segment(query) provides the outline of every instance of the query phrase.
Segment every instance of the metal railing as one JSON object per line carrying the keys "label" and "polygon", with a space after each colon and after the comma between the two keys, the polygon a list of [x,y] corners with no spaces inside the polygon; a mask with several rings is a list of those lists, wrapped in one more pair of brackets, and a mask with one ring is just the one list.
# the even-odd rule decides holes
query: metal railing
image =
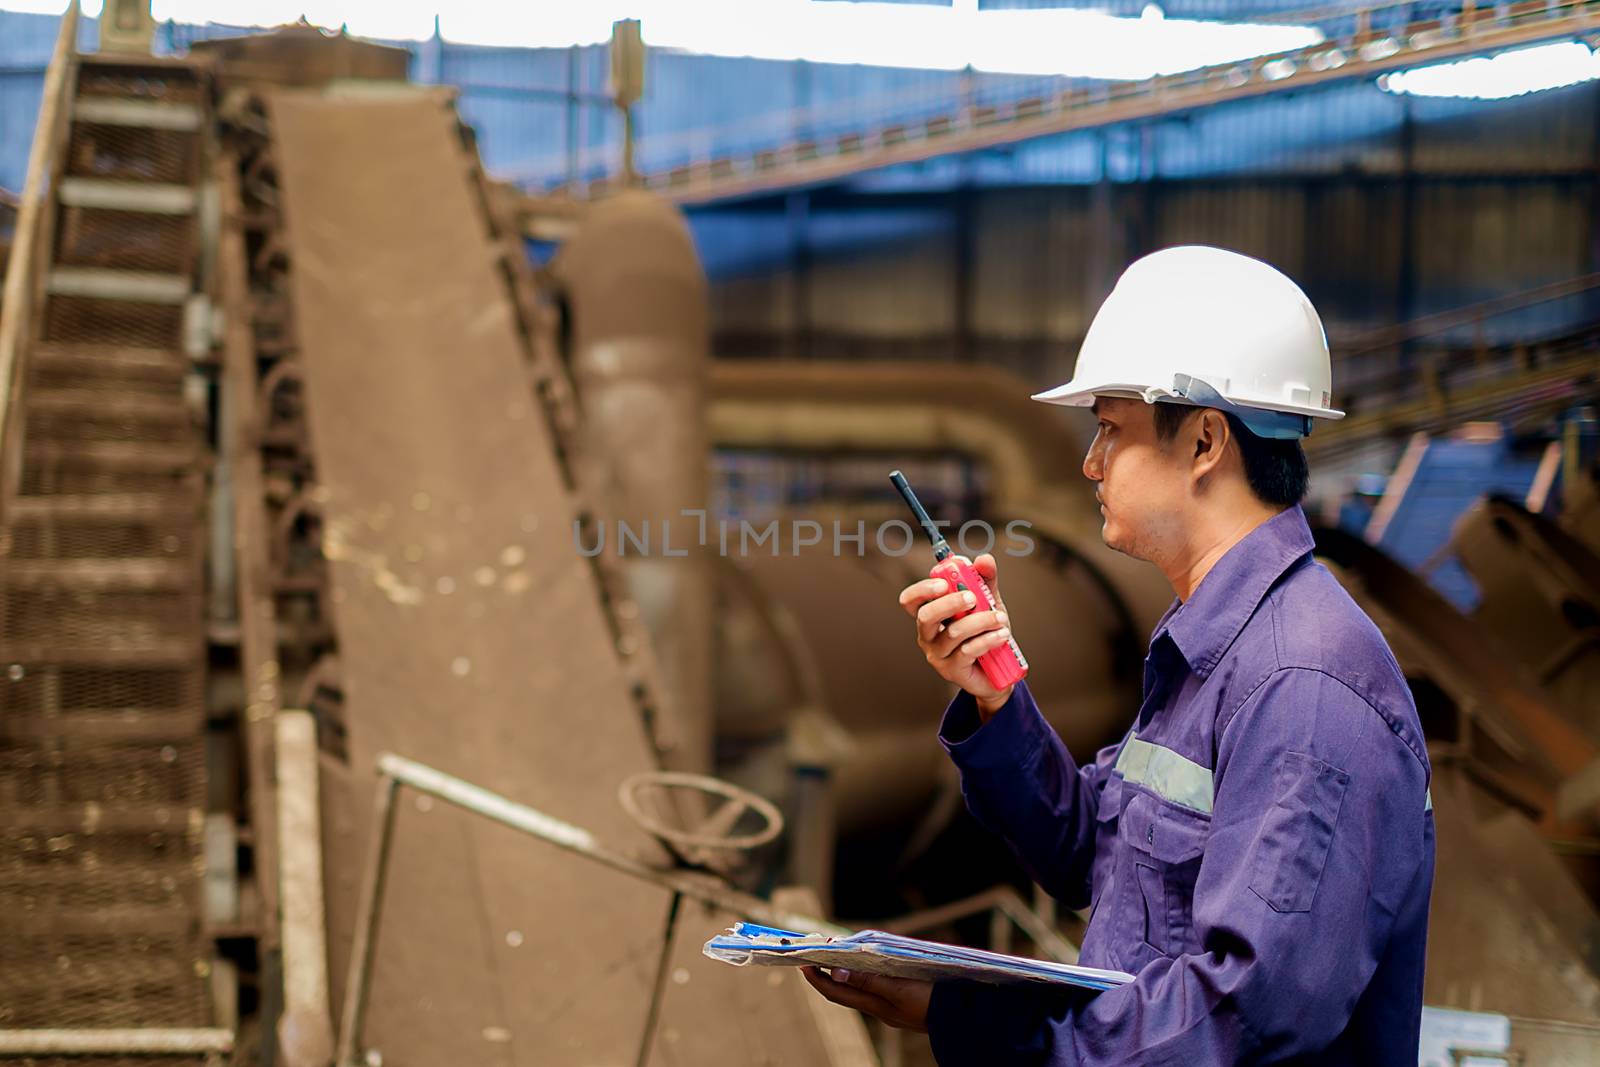
{"label": "metal railing", "polygon": [[21,420],[18,416],[27,352],[36,331],[36,319],[43,297],[55,226],[54,195],[64,161],[65,134],[70,117],[77,62],[76,43],[79,21],[78,3],[73,2],[63,16],[47,71],[11,248],[0,305],[0,525],[20,477]]}
{"label": "metal railing", "polygon": [[[1077,79],[1017,79],[1019,92],[1001,100],[993,82],[961,81],[939,102],[913,92],[739,119],[735,127],[677,131],[639,140],[641,158],[682,159],[645,172],[640,183],[683,202],[702,202],[836,180],[871,169],[998,146],[1040,136],[1105,126],[1274,92],[1387,72],[1421,64],[1600,30],[1600,3],[1595,0],[1531,0],[1482,6],[1471,0],[1452,5],[1437,18],[1412,17],[1430,6],[1409,1],[1284,13],[1264,21],[1316,27],[1325,39],[1307,47],[1135,81],[1112,82]],[[616,175],[606,174],[576,187],[566,184],[566,158],[543,169],[536,160],[516,176],[528,184],[571,195],[601,195],[616,188]],[[766,146],[727,145],[733,134],[763,125],[784,139]],[[853,113],[853,127],[838,123],[840,109]],[[562,179],[541,185],[541,172]]]}
{"label": "metal railing", "polygon": [[1489,320],[1558,300],[1574,297],[1600,289],[1600,273],[1590,273],[1452,308],[1372,331],[1332,345],[1334,357],[1351,357],[1376,353],[1466,327],[1472,328],[1474,348],[1489,348],[1486,326]]}
{"label": "metal railing", "polygon": [[363,873],[339,1030],[335,1067],[365,1067],[361,1042],[397,810],[396,798],[403,785],[533,837],[612,870],[666,889],[672,894],[653,995],[643,1029],[637,1064],[646,1064],[656,1025],[672,941],[671,931],[682,899],[687,897],[761,924],[790,928],[843,933],[842,929],[820,918],[787,911],[729,887],[715,876],[677,869],[653,867],[608,848],[587,831],[491,791],[409,759],[386,753],[377,758],[379,780],[374,805],[374,834]]}

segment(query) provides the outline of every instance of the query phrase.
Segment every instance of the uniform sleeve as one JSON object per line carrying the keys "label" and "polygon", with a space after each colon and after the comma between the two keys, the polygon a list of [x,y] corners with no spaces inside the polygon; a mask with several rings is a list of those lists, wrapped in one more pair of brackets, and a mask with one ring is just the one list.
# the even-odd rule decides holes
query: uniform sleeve
{"label": "uniform sleeve", "polygon": [[1400,907],[1431,870],[1425,803],[1428,772],[1424,759],[1396,734],[1399,727],[1336,679],[1313,670],[1293,668],[1270,675],[1227,723],[1220,738],[1212,823],[1194,890],[1193,918],[1202,953],[1157,958],[1142,969],[1133,983],[1091,998],[1015,998],[1007,988],[950,982],[937,984],[929,1012],[930,1037],[940,1067],[986,1064],[1049,1065],[1276,1063],[1323,1049],[1341,1034],[1381,958]]}
{"label": "uniform sleeve", "polygon": [[964,798],[970,811],[987,829],[1003,839],[1038,884],[1073,909],[1090,904],[1090,875],[1095,837],[1095,816],[1113,748],[1104,749],[1095,763],[1080,768],[1040,712],[1024,681],[1016,685],[1009,701],[981,726],[974,698],[963,691],[948,705],[939,736],[960,772]]}

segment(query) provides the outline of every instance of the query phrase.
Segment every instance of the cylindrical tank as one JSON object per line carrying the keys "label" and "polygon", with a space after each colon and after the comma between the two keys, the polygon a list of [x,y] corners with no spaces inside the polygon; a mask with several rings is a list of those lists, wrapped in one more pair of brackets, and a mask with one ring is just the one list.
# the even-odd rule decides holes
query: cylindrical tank
{"label": "cylindrical tank", "polygon": [[582,466],[611,525],[607,536],[621,538],[620,522],[637,536],[642,530],[648,548],[624,555],[627,587],[652,635],[675,746],[665,760],[678,769],[707,770],[711,762],[711,569],[708,555],[697,546],[699,522],[683,510],[704,508],[707,500],[706,378],[708,365],[708,305],[706,283],[682,214],[667,202],[645,193],[624,193],[594,203],[562,249],[556,267],[570,308],[571,330],[568,358],[583,413]]}

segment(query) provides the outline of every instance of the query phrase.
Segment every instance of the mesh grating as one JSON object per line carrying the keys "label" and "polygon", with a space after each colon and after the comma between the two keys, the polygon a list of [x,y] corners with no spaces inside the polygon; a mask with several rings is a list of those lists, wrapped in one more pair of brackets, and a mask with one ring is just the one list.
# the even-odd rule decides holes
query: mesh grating
{"label": "mesh grating", "polygon": [[90,442],[151,442],[176,444],[193,438],[186,410],[179,405],[160,410],[142,409],[110,402],[95,406],[96,397],[75,395],[70,403],[48,405],[41,403],[29,404],[26,436],[32,441]]}
{"label": "mesh grating", "polygon": [[63,208],[58,234],[57,263],[66,266],[140,270],[187,274],[192,266],[195,222],[191,216],[160,215],[138,212],[74,208]]}
{"label": "mesh grating", "polygon": [[9,556],[15,559],[177,559],[190,557],[194,551],[199,534],[194,517],[172,512],[169,516],[152,518],[87,515],[18,516],[10,529]]}
{"label": "mesh grating", "polygon": [[170,913],[195,904],[200,880],[195,858],[197,843],[190,837],[170,831],[111,829],[94,833],[23,830],[0,832],[0,901],[9,916],[20,910],[53,915],[78,914],[92,916],[97,912],[136,909]]}
{"label": "mesh grating", "polygon": [[[209,1026],[209,941],[201,934],[202,827],[206,800],[202,535],[201,432],[184,401],[183,307],[94,297],[51,295],[47,300],[22,399],[21,495],[7,504],[0,569],[0,1028]],[[71,268],[191,276],[200,251],[194,216],[67,206],[60,210],[51,270]],[[202,139],[197,133],[75,122],[64,163],[69,176],[140,183],[198,184]],[[202,105],[202,87],[180,71],[84,63],[78,94],[143,103]],[[0,1059],[0,1066],[137,1063],[140,1067],[202,1063],[196,1056],[109,1056]],[[128,279],[105,278],[107,294]]]}
{"label": "mesh grating", "polygon": [[32,389],[54,390],[75,389],[115,390],[133,394],[171,396],[187,370],[187,361],[176,353],[159,350],[79,348],[48,349],[36,353],[30,362],[29,382]]}
{"label": "mesh grating", "polygon": [[12,664],[0,684],[0,718],[46,715],[70,716],[76,712],[100,713],[130,709],[147,710],[190,710],[200,706],[199,680],[193,671],[182,668],[145,667],[141,668],[64,667],[30,668]]}
{"label": "mesh grating", "polygon": [[207,1061],[203,1055],[182,1057],[166,1056],[141,1056],[112,1057],[90,1056],[52,1057],[27,1057],[13,1058],[3,1061],[6,1067],[204,1067]]}
{"label": "mesh grating", "polygon": [[70,458],[54,458],[47,460],[35,460],[25,456],[20,492],[25,495],[53,494],[140,493],[165,493],[181,489],[190,483],[192,476],[187,470],[167,471],[105,465],[89,460],[76,462]]}
{"label": "mesh grating", "polygon": [[193,185],[198,175],[199,162],[198,141],[193,133],[85,123],[77,123],[72,128],[66,165],[69,176]]}
{"label": "mesh grating", "polygon": [[[177,744],[97,744],[74,747],[0,744],[0,804],[15,809],[60,804],[182,805],[198,792],[203,783],[203,751],[198,740]],[[167,827],[173,816],[164,811],[150,832],[170,836],[184,832]]]}
{"label": "mesh grating", "polygon": [[77,86],[79,96],[99,98],[109,97],[148,102],[195,105],[202,102],[202,88],[188,72],[168,70],[154,67],[142,69],[120,66],[112,68],[85,66],[80,71]]}
{"label": "mesh grating", "polygon": [[46,303],[44,339],[51,342],[74,343],[107,343],[148,348],[175,348],[182,340],[183,308],[179,306],[71,296],[52,296]]}
{"label": "mesh grating", "polygon": [[185,958],[193,955],[192,937],[126,934],[119,936],[21,938],[8,945],[12,957],[0,975],[0,1025],[19,1028],[148,1025],[147,1020],[160,1019],[165,1026],[203,1026],[208,1022],[205,980]]}
{"label": "mesh grating", "polygon": [[89,590],[46,587],[7,590],[0,599],[4,611],[0,640],[21,641],[46,632],[55,640],[70,644],[110,647],[179,641],[193,636],[199,605],[197,594],[189,592],[162,592]]}

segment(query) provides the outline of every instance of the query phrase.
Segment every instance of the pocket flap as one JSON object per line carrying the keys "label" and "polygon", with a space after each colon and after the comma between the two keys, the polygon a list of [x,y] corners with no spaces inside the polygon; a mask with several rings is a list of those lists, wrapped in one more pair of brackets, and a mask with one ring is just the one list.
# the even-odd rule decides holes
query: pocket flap
{"label": "pocket flap", "polygon": [[1151,850],[1153,857],[1165,863],[1177,864],[1187,862],[1203,854],[1210,827],[1205,819],[1168,805],[1162,805],[1161,816],[1157,823]]}
{"label": "pocket flap", "polygon": [[1136,850],[1147,854],[1160,863],[1169,865],[1185,863],[1202,855],[1209,831],[1209,823],[1202,817],[1138,790],[1126,807],[1121,828],[1123,838]]}

